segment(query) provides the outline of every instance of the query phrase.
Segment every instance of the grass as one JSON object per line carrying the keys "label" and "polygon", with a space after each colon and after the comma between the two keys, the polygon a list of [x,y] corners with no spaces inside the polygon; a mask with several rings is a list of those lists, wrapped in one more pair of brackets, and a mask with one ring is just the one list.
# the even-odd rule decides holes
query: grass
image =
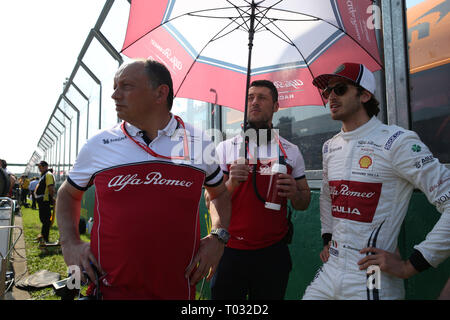
{"label": "grass", "polygon": [[[22,219],[26,251],[27,267],[29,276],[41,270],[46,270],[60,274],[62,279],[67,277],[67,267],[64,261],[63,256],[60,250],[55,248],[50,249],[46,252],[44,252],[39,249],[39,245],[36,241],[37,236],[40,234],[42,225],[39,219],[39,214],[38,210],[33,210],[30,208],[21,207]],[[55,295],[52,287],[48,287],[40,290],[30,291],[31,299],[38,300],[60,300],[60,297]],[[50,230],[49,242],[53,242],[59,240],[59,233],[56,221],[55,221]],[[81,240],[89,242],[89,235],[81,235]]]}

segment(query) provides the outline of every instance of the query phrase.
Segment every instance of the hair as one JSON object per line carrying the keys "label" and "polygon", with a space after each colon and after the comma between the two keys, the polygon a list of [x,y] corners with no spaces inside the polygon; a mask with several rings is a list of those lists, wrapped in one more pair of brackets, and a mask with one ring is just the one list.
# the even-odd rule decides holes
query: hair
{"label": "hair", "polygon": [[273,102],[277,102],[278,100],[278,93],[277,89],[273,83],[274,82],[272,82],[268,80],[256,80],[251,83],[250,87],[265,87],[270,89],[273,101]]}
{"label": "hair", "polygon": [[144,67],[150,82],[153,88],[157,88],[159,86],[163,84],[167,85],[169,88],[169,92],[167,98],[168,107],[170,112],[172,106],[174,97],[173,84],[170,72],[163,64],[154,60],[147,59],[144,63]]}
{"label": "hair", "polygon": [[1,168],[6,169],[7,167],[7,163],[4,159],[0,159],[0,164]]}
{"label": "hair", "polygon": [[[380,111],[379,107],[379,103],[378,101],[373,94],[368,91],[370,93],[371,95],[371,97],[367,102],[363,103],[363,107],[365,108],[366,112],[371,119],[373,116],[377,116]],[[357,86],[358,93],[356,94],[359,96],[365,91],[367,91],[367,90],[360,86]]]}

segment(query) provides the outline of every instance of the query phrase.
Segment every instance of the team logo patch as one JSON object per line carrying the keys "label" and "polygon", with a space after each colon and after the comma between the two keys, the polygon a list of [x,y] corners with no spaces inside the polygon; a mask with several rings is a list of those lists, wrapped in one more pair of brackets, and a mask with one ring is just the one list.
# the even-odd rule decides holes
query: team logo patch
{"label": "team logo patch", "polygon": [[413,144],[411,148],[412,152],[416,152],[417,153],[421,151],[421,146],[416,144]]}
{"label": "team logo patch", "polygon": [[[272,174],[271,167],[269,164],[261,163],[260,168],[259,166],[259,171],[260,175],[270,175]],[[251,168],[250,171],[251,173]]]}
{"label": "team logo patch", "polygon": [[325,154],[328,153],[328,146],[329,142],[326,142],[324,145],[323,149],[323,153]]}
{"label": "team logo patch", "polygon": [[423,158],[422,158],[414,163],[414,166],[418,169],[419,169],[429,163],[433,162],[436,159],[432,156],[434,155],[430,155]]}
{"label": "team logo patch", "polygon": [[322,267],[319,267],[319,268],[314,277],[313,280],[314,281],[318,278],[323,271]]}
{"label": "team logo patch", "polygon": [[330,242],[329,253],[334,256],[339,257],[339,250],[336,248],[338,248],[338,244],[335,240],[331,240]]}
{"label": "team logo patch", "polygon": [[109,144],[115,142],[121,141],[127,139],[126,135],[121,137],[112,139],[102,139],[103,144]]}
{"label": "team logo patch", "polygon": [[332,202],[332,215],[337,218],[347,219],[360,222],[371,223],[377,207],[381,193],[382,183],[374,183],[343,180],[336,181],[329,181],[330,194]]}
{"label": "team logo patch", "polygon": [[448,191],[448,192],[442,195],[438,196],[438,197],[435,201],[437,205],[442,205],[448,201],[449,199],[450,201],[450,191]]}
{"label": "team logo patch", "polygon": [[330,246],[329,249],[329,253],[334,256],[337,257],[339,257],[339,250],[336,249]]}
{"label": "team logo patch", "polygon": [[342,150],[342,146],[340,146],[335,148],[331,148],[330,147],[329,152],[332,153],[336,151]]}
{"label": "team logo patch", "polygon": [[393,142],[402,134],[405,132],[403,131],[398,131],[395,133],[389,138],[384,147],[384,149],[389,150],[392,146]]}
{"label": "team logo patch", "polygon": [[372,158],[370,156],[364,155],[366,156],[361,157],[359,161],[360,168],[367,169],[373,164]]}

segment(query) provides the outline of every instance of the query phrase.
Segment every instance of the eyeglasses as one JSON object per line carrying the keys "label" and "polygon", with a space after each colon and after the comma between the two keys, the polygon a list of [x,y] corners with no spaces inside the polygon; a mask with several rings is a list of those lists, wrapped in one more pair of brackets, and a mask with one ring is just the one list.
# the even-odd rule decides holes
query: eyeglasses
{"label": "eyeglasses", "polygon": [[349,84],[341,83],[339,83],[333,87],[326,87],[322,92],[322,97],[326,100],[328,100],[329,96],[333,90],[337,96],[341,96],[344,95],[347,91]]}

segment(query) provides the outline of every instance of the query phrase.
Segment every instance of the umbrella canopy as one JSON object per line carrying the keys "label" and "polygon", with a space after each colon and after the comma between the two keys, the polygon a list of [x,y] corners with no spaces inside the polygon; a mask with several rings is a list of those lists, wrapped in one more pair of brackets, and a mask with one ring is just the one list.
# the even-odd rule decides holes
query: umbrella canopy
{"label": "umbrella canopy", "polygon": [[312,85],[313,76],[333,71],[339,63],[350,61],[364,64],[372,71],[380,70],[381,65],[375,33],[370,0],[318,0],[310,1],[288,0],[208,0],[203,1],[181,0],[132,0],[128,26],[122,52],[130,58],[152,58],[165,64],[172,73],[175,96],[215,103],[242,111],[246,106],[246,97],[249,80],[266,79],[273,81],[278,89],[280,108],[305,105],[324,105],[317,88]]}

